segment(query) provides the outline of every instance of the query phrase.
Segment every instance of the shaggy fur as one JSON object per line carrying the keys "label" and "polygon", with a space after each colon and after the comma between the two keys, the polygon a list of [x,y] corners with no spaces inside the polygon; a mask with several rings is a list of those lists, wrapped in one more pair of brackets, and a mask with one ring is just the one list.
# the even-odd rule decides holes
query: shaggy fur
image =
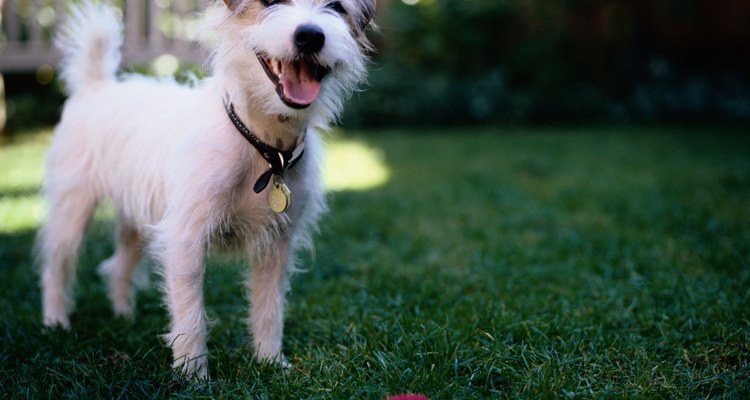
{"label": "shaggy fur", "polygon": [[[110,199],[117,211],[117,252],[100,266],[116,314],[131,317],[134,312],[133,270],[144,252],[149,250],[160,263],[166,304],[171,318],[170,330],[164,337],[173,352],[174,366],[184,374],[207,378],[206,318],[202,290],[206,252],[213,246],[237,252],[252,265],[252,275],[247,281],[251,306],[249,317],[257,358],[285,362],[281,350],[285,293],[288,289],[287,273],[293,268],[295,248],[310,244],[310,236],[325,205],[320,179],[322,148],[318,131],[327,128],[340,112],[344,100],[364,77],[367,42],[362,32],[374,12],[374,0],[233,0],[226,0],[210,6],[205,15],[205,30],[210,38],[212,77],[195,87],[181,86],[173,82],[134,76],[117,78],[123,25],[111,7],[85,2],[73,8],[57,44],[64,55],[61,70],[69,95],[48,156],[44,192],[49,210],[38,244],[42,273],[44,325],[69,328],[75,272],[76,254],[91,215],[100,201]],[[295,44],[295,32],[302,24],[314,24],[326,35],[323,47],[310,58],[330,71],[321,81],[319,95],[305,108],[291,107],[281,99],[256,54],[285,62],[301,57]],[[263,141],[278,148],[291,149],[304,141],[305,157],[284,178],[292,193],[292,207],[284,214],[276,214],[267,206],[267,190],[257,194],[251,189],[255,181],[269,166],[231,124],[223,105],[225,97],[233,103],[242,121]]]}

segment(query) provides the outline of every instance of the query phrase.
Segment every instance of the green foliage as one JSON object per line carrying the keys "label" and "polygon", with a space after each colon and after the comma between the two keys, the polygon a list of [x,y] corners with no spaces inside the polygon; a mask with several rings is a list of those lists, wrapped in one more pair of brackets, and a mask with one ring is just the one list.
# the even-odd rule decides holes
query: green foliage
{"label": "green foliage", "polygon": [[491,72],[493,66],[500,65],[502,54],[507,42],[502,35],[506,26],[512,23],[513,9],[511,2],[503,1],[476,0],[459,2],[445,0],[419,2],[414,6],[407,6],[400,2],[391,2],[386,15],[378,17],[383,20],[387,44],[384,57],[390,57],[404,67],[440,74],[450,74],[457,77],[470,77]]}
{"label": "green foliage", "polygon": [[[373,35],[379,51],[375,56],[369,86],[364,94],[358,95],[346,111],[345,123],[356,126],[473,124],[560,121],[583,121],[602,120],[620,122],[635,120],[750,120],[750,82],[747,78],[748,63],[732,65],[704,67],[697,46],[688,58],[669,57],[670,46],[660,43],[650,30],[674,33],[676,26],[690,26],[700,32],[701,27],[694,21],[675,21],[680,8],[665,0],[646,4],[625,0],[509,1],[505,0],[422,0],[413,5],[393,0],[376,17],[382,29]],[[647,15],[654,12],[661,20],[649,21]],[[690,48],[693,42],[680,44]],[[685,7],[697,2],[687,1]]]}
{"label": "green foliage", "polygon": [[[246,313],[240,278],[246,267],[217,257],[209,262],[205,301],[213,324],[209,341],[212,382],[183,382],[167,370],[170,354],[157,337],[168,325],[157,288],[140,292],[135,322],[114,319],[94,267],[112,252],[112,221],[102,214],[94,220],[82,252],[73,332],[43,331],[40,323],[39,292],[31,256],[34,228],[0,229],[0,361],[0,398],[246,398],[379,399],[400,392],[422,392],[434,399],[538,398],[748,398],[750,394],[750,213],[750,139],[740,133],[675,129],[538,129],[422,132],[398,131],[361,133],[360,140],[383,151],[391,180],[376,189],[331,193],[331,212],[323,222],[315,256],[303,257],[310,271],[293,276],[284,346],[294,368],[290,371],[255,363],[244,323]],[[0,156],[21,152],[41,164],[36,140],[13,143]],[[0,178],[0,203],[14,197],[19,184]],[[27,189],[39,184],[35,171],[28,175]],[[3,164],[2,175],[15,167]]]}
{"label": "green foliage", "polygon": [[[382,27],[381,54],[377,55],[368,92],[355,98],[354,105],[347,111],[347,122],[359,125],[390,125],[401,123],[429,125],[448,123],[525,121],[533,117],[580,117],[584,114],[599,116],[606,112],[607,105],[602,103],[605,94],[612,90],[625,65],[621,57],[611,54],[612,46],[623,47],[623,43],[592,43],[585,53],[572,51],[577,39],[568,27],[571,17],[585,17],[590,2],[577,1],[557,2],[519,2],[488,0],[453,1],[449,0],[426,0],[410,6],[398,1],[392,1],[379,18]],[[626,33],[627,24],[615,23],[619,40]],[[605,58],[594,58],[591,53],[601,54],[604,50],[611,53]]]}

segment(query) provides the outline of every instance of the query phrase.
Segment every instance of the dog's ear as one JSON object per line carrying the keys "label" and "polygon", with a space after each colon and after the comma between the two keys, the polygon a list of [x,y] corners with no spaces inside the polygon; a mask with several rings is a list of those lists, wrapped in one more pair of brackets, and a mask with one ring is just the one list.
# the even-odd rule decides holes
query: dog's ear
{"label": "dog's ear", "polygon": [[224,0],[224,2],[229,9],[234,12],[238,10],[243,2],[245,0]]}
{"label": "dog's ear", "polygon": [[357,21],[361,30],[364,30],[370,22],[374,16],[376,8],[376,0],[355,0],[355,2],[358,6],[358,8],[361,12]]}

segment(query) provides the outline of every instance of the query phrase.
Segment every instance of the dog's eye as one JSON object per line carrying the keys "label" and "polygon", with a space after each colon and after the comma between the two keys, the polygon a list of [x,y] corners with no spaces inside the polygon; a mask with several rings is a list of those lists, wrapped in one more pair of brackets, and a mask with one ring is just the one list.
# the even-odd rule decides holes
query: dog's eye
{"label": "dog's eye", "polygon": [[260,0],[262,4],[266,7],[268,7],[285,3],[287,1],[285,0]]}
{"label": "dog's eye", "polygon": [[347,12],[346,10],[343,6],[340,1],[333,1],[326,4],[326,7],[338,13],[343,15],[348,13]]}

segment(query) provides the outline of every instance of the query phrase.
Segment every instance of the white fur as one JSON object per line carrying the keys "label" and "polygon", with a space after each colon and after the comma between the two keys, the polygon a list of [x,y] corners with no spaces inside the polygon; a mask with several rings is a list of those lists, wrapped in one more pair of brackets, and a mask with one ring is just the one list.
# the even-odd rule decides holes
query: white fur
{"label": "white fur", "polygon": [[[202,292],[205,254],[214,247],[235,250],[253,265],[252,279],[246,283],[251,293],[251,328],[258,358],[282,361],[281,345],[287,272],[293,268],[295,248],[310,244],[310,236],[325,205],[320,179],[322,145],[316,129],[326,127],[340,111],[343,101],[364,75],[364,42],[354,37],[362,34],[317,0],[295,0],[287,5],[268,8],[254,24],[248,24],[242,13],[232,12],[220,2],[208,9],[206,30],[213,35],[213,76],[196,87],[180,86],[174,82],[133,76],[118,80],[114,74],[120,59],[121,25],[113,9],[85,2],[73,9],[60,45],[64,57],[62,74],[70,92],[48,156],[44,193],[50,210],[39,237],[39,254],[42,267],[44,325],[69,327],[77,250],[92,212],[101,200],[110,199],[116,208],[118,228],[116,253],[100,266],[116,315],[132,316],[134,311],[133,273],[144,249],[148,249],[161,264],[165,302],[171,317],[170,332],[163,336],[173,351],[174,367],[189,375],[207,376],[206,320]],[[313,21],[325,30],[326,44],[318,61],[335,69],[324,79],[320,97],[306,110],[291,110],[280,101],[252,50],[280,56],[291,56],[291,36],[298,24]],[[294,199],[290,211],[276,215],[267,205],[267,192],[254,193],[251,186],[268,165],[234,128],[223,107],[223,98],[228,95],[245,123],[270,145],[282,142],[287,146],[304,139],[306,153],[298,165],[284,176]],[[349,7],[361,4],[362,0],[344,2]]]}
{"label": "white fur", "polygon": [[68,94],[74,93],[91,80],[113,80],[120,63],[121,57],[119,50],[123,40],[121,35],[122,24],[119,18],[109,9],[96,6],[92,3],[83,3],[76,7],[71,7],[70,13],[67,20],[56,38],[55,45],[66,55],[61,66],[62,78],[67,84]]}

